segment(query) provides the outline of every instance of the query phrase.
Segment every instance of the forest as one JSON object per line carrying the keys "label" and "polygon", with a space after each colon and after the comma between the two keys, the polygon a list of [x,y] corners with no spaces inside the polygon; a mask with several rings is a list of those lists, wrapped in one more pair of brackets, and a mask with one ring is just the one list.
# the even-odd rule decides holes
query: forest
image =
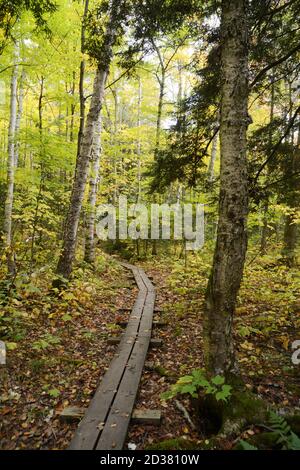
{"label": "forest", "polygon": [[300,270],[299,265],[300,171],[300,0],[0,0],[0,451],[45,450],[191,451],[300,450]]}

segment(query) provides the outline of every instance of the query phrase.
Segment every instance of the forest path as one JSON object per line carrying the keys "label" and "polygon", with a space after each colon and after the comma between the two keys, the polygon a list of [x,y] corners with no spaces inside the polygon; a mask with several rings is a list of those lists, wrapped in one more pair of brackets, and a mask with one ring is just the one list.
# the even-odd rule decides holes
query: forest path
{"label": "forest path", "polygon": [[121,338],[118,349],[93,398],[84,416],[77,429],[69,447],[70,450],[121,450],[124,444],[134,405],[151,337],[153,316],[156,292],[154,287],[144,271],[140,268],[126,263],[121,263],[121,265],[132,272],[139,291],[129,318],[128,324]]}

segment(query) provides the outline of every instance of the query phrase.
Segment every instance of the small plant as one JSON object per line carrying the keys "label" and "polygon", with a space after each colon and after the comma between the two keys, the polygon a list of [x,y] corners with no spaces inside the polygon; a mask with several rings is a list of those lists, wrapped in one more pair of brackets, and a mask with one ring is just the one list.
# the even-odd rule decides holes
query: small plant
{"label": "small plant", "polygon": [[196,369],[191,372],[191,375],[187,375],[182,377],[172,386],[170,390],[162,394],[161,397],[164,401],[172,398],[179,394],[189,394],[196,399],[198,396],[199,390],[201,390],[207,395],[214,395],[217,401],[227,401],[231,394],[231,386],[226,384],[225,383],[225,378],[219,375],[214,376],[210,379],[207,378],[203,369]]}
{"label": "small plant", "polygon": [[290,427],[284,418],[280,416],[273,412],[270,412],[270,416],[269,421],[273,432],[278,434],[277,444],[282,446],[282,450],[300,450],[300,440],[298,436],[294,433],[292,431]]}
{"label": "small plant", "polygon": [[[276,437],[275,446],[281,446],[281,450],[300,450],[300,438],[293,432],[288,424],[284,418],[280,416],[273,412],[270,412],[269,422],[271,429],[271,433]],[[258,448],[250,444],[246,441],[240,439],[239,444],[242,450],[258,450]]]}
{"label": "small plant", "polygon": [[44,350],[49,348],[60,343],[60,338],[56,336],[50,334],[46,334],[41,338],[33,343],[33,349],[38,350]]}

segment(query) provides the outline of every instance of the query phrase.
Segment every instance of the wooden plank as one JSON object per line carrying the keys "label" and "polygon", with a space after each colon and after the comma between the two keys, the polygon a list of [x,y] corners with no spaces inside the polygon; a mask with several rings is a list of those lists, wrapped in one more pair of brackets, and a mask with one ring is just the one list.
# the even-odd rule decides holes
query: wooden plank
{"label": "wooden plank", "polygon": [[[163,343],[163,340],[158,338],[151,338],[149,343],[151,347],[155,348],[157,347],[161,347]],[[121,339],[121,337],[112,337],[107,339],[107,341],[109,345],[116,345],[120,343]],[[129,338],[128,339],[128,343],[129,341],[132,345],[135,342],[135,338],[131,337]],[[136,338],[140,338],[143,336],[141,335],[140,335]]]}
{"label": "wooden plank", "polygon": [[94,396],[87,411],[76,432],[69,449],[100,449],[105,450],[122,449],[131,417],[147,352],[150,344],[155,296],[155,289],[143,270],[127,263],[121,263],[125,267],[131,270],[139,289],[139,293],[131,313],[126,330],[120,339],[113,338],[113,341],[120,341],[118,351]]}
{"label": "wooden plank", "polygon": [[[161,421],[161,410],[139,409],[135,409],[132,414],[131,418],[132,424],[142,424],[159,425]],[[74,406],[70,406],[63,409],[59,415],[60,420],[63,422],[71,423],[80,421],[83,417],[87,409],[83,407]]]}
{"label": "wooden plank", "polygon": [[[163,328],[168,326],[169,324],[167,322],[163,321],[152,321],[152,327],[157,328]],[[126,321],[118,321],[116,324],[122,328],[126,328],[128,324],[128,322]]]}
{"label": "wooden plank", "polygon": [[75,406],[70,406],[63,409],[59,416],[60,420],[65,422],[69,422],[80,421],[83,417],[86,411],[86,408],[79,407]]}
{"label": "wooden plank", "polygon": [[143,409],[135,409],[132,414],[131,420],[133,424],[142,424],[155,425],[157,426],[161,424],[161,411],[159,410]]}
{"label": "wooden plank", "polygon": [[149,340],[148,336],[142,338],[138,338],[135,345],[127,366],[114,402],[96,447],[97,450],[121,450],[125,441],[137,393],[146,355],[148,350]]}
{"label": "wooden plank", "polygon": [[[131,342],[127,343],[127,338],[123,336],[116,354],[110,366],[90,403],[89,407],[76,432],[68,449],[91,450],[95,447],[101,427],[105,421],[116,394],[128,360],[130,357],[133,347]],[[142,314],[144,305],[146,298],[146,291],[140,291],[137,297],[132,313],[138,320]],[[136,321],[128,326],[128,334],[136,334],[139,325]]]}

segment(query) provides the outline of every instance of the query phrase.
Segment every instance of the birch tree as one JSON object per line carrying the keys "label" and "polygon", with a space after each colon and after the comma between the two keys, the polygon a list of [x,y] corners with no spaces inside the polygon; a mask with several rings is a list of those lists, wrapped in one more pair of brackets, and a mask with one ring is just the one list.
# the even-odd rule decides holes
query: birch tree
{"label": "birch tree", "polygon": [[104,98],[105,86],[109,72],[111,62],[113,53],[113,47],[116,41],[121,19],[120,17],[125,3],[121,0],[111,0],[109,8],[108,19],[96,71],[93,88],[90,107],[87,117],[82,137],[80,141],[80,147],[78,156],[70,203],[70,207],[67,215],[63,240],[63,248],[58,263],[57,270],[57,274],[66,279],[70,277],[75,254],[77,234],[89,167],[94,134],[96,124],[99,120]]}
{"label": "birch tree", "polygon": [[7,191],[5,205],[4,228],[4,235],[6,248],[8,275],[13,276],[15,272],[15,265],[12,242],[12,218],[14,194],[15,172],[15,140],[17,117],[17,96],[18,74],[18,64],[20,57],[20,52],[19,43],[17,42],[15,46],[14,64],[11,77],[10,96],[10,114],[8,136],[8,149],[7,172]]}
{"label": "birch tree", "polygon": [[101,153],[101,120],[100,117],[95,128],[92,150],[90,178],[89,179],[89,187],[88,204],[86,214],[86,225],[85,248],[85,253],[84,258],[86,262],[90,263],[94,263],[95,259],[95,239],[94,235],[95,231],[95,213],[96,205],[97,193],[99,178],[100,157]]}
{"label": "birch tree", "polygon": [[234,370],[235,365],[232,332],[232,325],[237,295],[239,289],[243,271],[247,242],[247,234],[246,227],[248,207],[247,182],[246,136],[249,121],[248,112],[248,63],[247,40],[247,0],[222,0],[221,32],[221,64],[222,70],[220,126],[220,138],[221,160],[220,183],[219,220],[216,245],[212,270],[207,288],[204,331],[206,365],[209,371],[222,374]]}

